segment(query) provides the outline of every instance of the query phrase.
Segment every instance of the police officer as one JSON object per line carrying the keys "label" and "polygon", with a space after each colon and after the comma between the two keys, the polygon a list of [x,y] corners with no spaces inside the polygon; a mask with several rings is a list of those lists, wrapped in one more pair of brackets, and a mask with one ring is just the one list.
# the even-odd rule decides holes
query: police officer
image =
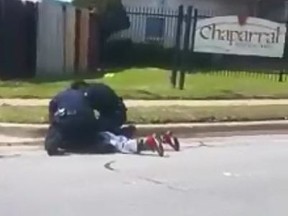
{"label": "police officer", "polygon": [[89,84],[83,81],[80,81],[72,83],[71,88],[76,90],[77,89],[84,92],[86,96],[92,109],[99,111],[99,120],[98,118],[99,128],[97,128],[101,131],[107,131],[112,133],[116,135],[123,134],[123,130],[120,128],[127,122],[127,109],[121,97],[119,97],[113,89],[107,85],[102,83],[97,83]]}
{"label": "police officer", "polygon": [[63,91],[58,94],[50,101],[49,106],[49,114],[50,126],[47,134],[45,140],[45,149],[49,155],[56,155],[64,153],[60,150],[75,150],[82,149],[90,145],[93,145],[95,134],[98,129],[97,119],[94,114],[94,112],[89,103],[87,99],[87,95],[76,89],[70,88]]}

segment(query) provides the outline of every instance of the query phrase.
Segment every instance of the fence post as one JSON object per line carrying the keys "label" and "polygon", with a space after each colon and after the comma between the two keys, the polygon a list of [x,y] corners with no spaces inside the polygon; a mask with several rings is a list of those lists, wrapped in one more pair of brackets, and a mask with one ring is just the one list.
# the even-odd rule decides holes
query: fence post
{"label": "fence post", "polygon": [[77,8],[75,8],[75,48],[74,65],[74,69],[76,73],[78,73],[80,68],[80,36],[80,30],[81,20],[80,22],[81,14],[81,10]]}
{"label": "fence post", "polygon": [[194,9],[193,18],[192,34],[191,39],[191,50],[194,54],[195,40],[196,30],[198,18],[198,9]]}
{"label": "fence post", "polygon": [[284,70],[280,70],[279,73],[279,77],[278,82],[283,82],[283,80]]}
{"label": "fence post", "polygon": [[183,22],[183,17],[184,13],[183,9],[183,5],[180,5],[178,9],[177,24],[176,37],[176,41],[174,51],[173,67],[171,75],[171,84],[174,89],[176,86],[177,75],[179,64],[180,57],[181,43],[182,28]]}
{"label": "fence post", "polygon": [[187,70],[187,64],[189,48],[190,37],[191,27],[192,15],[192,11],[193,7],[191,6],[189,6],[187,10],[186,18],[185,21],[186,21],[184,37],[184,46],[183,51],[181,55],[181,63],[180,76],[179,85],[179,89],[182,90],[184,89],[185,78],[185,74]]}
{"label": "fence post", "polygon": [[67,66],[66,57],[66,36],[67,20],[67,9],[65,4],[63,2],[62,4],[62,10],[63,24],[62,22],[63,26],[62,25],[63,29],[63,39],[62,37],[63,41],[63,60],[62,73],[66,73],[67,71],[66,64]]}

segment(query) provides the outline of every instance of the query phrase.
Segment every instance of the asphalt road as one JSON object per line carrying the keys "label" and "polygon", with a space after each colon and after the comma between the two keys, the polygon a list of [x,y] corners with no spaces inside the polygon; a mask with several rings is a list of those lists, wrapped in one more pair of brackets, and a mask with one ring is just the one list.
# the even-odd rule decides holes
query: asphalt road
{"label": "asphalt road", "polygon": [[185,144],[181,152],[167,152],[165,158],[161,158],[151,155],[140,156],[128,155],[76,155],[50,158],[42,151],[38,149],[0,148],[0,216],[7,216],[148,216],[194,216],[287,216],[288,210],[287,202],[288,198],[288,150],[287,135],[264,135],[258,136],[190,139],[182,140]]}

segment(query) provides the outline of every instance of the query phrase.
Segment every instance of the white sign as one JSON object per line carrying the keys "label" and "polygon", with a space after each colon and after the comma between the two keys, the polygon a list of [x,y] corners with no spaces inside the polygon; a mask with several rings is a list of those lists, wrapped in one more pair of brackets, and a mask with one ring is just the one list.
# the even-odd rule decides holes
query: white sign
{"label": "white sign", "polygon": [[217,17],[200,20],[198,20],[196,30],[194,51],[197,52],[211,53],[228,54],[243,55],[273,57],[283,57],[286,31],[286,25],[254,17],[248,17],[244,25],[239,25],[238,16],[224,16],[222,17]]}

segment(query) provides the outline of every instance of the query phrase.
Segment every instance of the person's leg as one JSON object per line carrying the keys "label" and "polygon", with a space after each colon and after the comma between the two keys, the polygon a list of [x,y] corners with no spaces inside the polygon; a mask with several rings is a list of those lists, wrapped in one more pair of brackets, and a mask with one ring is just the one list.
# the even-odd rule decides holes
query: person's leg
{"label": "person's leg", "polygon": [[111,146],[113,146],[117,152],[119,152],[129,154],[136,154],[137,152],[137,140],[135,140],[129,139],[124,136],[119,136],[114,134],[110,132],[100,132],[99,135],[101,137],[101,141],[102,145]]}
{"label": "person's leg", "polygon": [[113,134],[109,132],[103,132],[99,134],[102,138],[102,141],[103,145],[109,145],[114,147],[118,152],[126,154],[139,154],[143,151],[149,150],[153,151],[157,151],[157,152],[160,156],[164,156],[164,151],[160,137],[155,136],[157,135],[152,135],[144,138],[138,139],[130,139],[124,136],[118,136]]}
{"label": "person's leg", "polygon": [[104,154],[113,154],[118,152],[118,151],[114,146],[109,143],[109,141],[106,136],[103,136],[104,132],[100,132],[96,130],[94,130],[93,136],[92,145],[90,145],[87,149],[87,150],[89,153]]}

